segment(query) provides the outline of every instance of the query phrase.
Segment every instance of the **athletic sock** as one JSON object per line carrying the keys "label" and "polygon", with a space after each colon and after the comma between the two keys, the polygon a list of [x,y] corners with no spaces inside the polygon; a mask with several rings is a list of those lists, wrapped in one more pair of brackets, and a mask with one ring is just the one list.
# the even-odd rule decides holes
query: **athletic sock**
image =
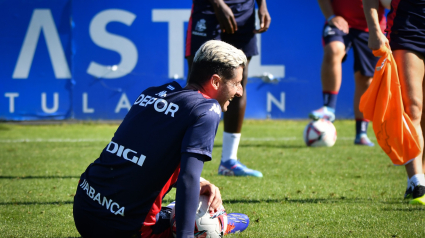
{"label": "athletic sock", "polygon": [[421,185],[425,186],[425,179],[424,174],[416,174],[410,178],[410,181],[411,185],[415,186],[420,185]]}
{"label": "athletic sock", "polygon": [[407,188],[411,187],[413,189],[414,188],[414,184],[412,184],[410,179],[407,175]]}
{"label": "athletic sock", "polygon": [[241,133],[231,133],[223,132],[223,137],[222,154],[221,161],[224,162],[229,161],[227,160],[232,159],[237,160],[237,153],[240,140],[241,136]]}
{"label": "athletic sock", "polygon": [[172,202],[166,206],[167,208],[171,208],[171,209],[175,207],[175,201]]}
{"label": "athletic sock", "polygon": [[329,107],[335,110],[336,106],[337,96],[338,96],[338,92],[332,91],[324,91],[322,92],[323,98],[324,106]]}
{"label": "athletic sock", "polygon": [[363,134],[361,133],[367,134],[368,124],[369,124],[369,120],[361,119],[356,119],[356,135]]}

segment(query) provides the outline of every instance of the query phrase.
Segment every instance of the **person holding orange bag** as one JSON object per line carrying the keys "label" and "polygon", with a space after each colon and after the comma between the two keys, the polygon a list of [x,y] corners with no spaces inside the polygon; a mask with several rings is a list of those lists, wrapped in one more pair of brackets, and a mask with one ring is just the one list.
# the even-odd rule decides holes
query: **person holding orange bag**
{"label": "person holding orange bag", "polygon": [[[407,153],[400,162],[404,162],[408,178],[408,186],[405,194],[405,198],[411,198],[410,204],[416,204],[425,205],[425,181],[424,174],[425,166],[425,161],[423,157],[424,141],[423,128],[425,125],[425,119],[423,113],[424,98],[423,92],[424,90],[423,81],[425,74],[425,0],[410,1],[406,0],[393,0],[391,4],[391,10],[387,17],[387,37],[380,31],[377,13],[379,5],[379,0],[363,0],[364,10],[369,29],[369,37],[368,46],[373,50],[384,49],[385,45],[391,48],[394,60],[397,65],[397,72],[399,79],[400,99],[400,105],[391,105],[392,108],[400,107],[406,112],[401,115],[396,115],[396,110],[392,115],[404,119],[395,124],[391,127],[386,127],[394,130],[402,124],[405,128],[408,124],[410,132],[413,137],[417,136],[415,140],[419,149],[418,155],[412,158],[406,157],[415,154],[415,146],[405,148]],[[386,135],[387,141],[404,139],[404,137],[394,138],[394,136]],[[378,113],[382,108],[374,106],[374,114]],[[391,88],[391,97],[395,97],[396,92]],[[379,75],[378,71],[380,64],[375,72]],[[403,149],[398,148],[397,151],[403,151]],[[385,131],[393,133],[390,129]],[[405,145],[408,141],[402,141]],[[384,127],[382,122],[379,126]],[[379,93],[375,95],[379,98]]]}
{"label": "person holding orange bag", "polygon": [[[317,0],[320,8],[326,20],[322,33],[322,40],[324,53],[321,68],[321,78],[322,86],[323,106],[310,112],[309,117],[315,121],[322,118],[333,122],[335,119],[335,112],[339,93],[342,81],[342,64],[346,59],[351,48],[353,49],[354,61],[354,83],[355,81],[353,104],[355,123],[355,135],[354,144],[362,146],[374,146],[374,143],[368,138],[367,133],[369,122],[359,110],[359,106],[360,98],[370,85],[374,72],[374,67],[378,60],[367,46],[368,42],[368,29],[366,20],[364,16],[362,0]],[[389,4],[381,4],[378,11],[378,15],[382,31],[384,31],[386,25],[385,8],[389,8]]]}
{"label": "person holding orange bag", "polygon": [[377,63],[372,83],[368,89],[361,98],[359,108],[365,118],[373,121],[373,128],[379,144],[384,151],[390,158],[395,165],[405,165],[409,163],[420,154],[421,149],[418,135],[411,120],[404,109],[396,63],[389,48],[385,45],[377,50],[373,50],[373,54],[378,57],[381,57]]}

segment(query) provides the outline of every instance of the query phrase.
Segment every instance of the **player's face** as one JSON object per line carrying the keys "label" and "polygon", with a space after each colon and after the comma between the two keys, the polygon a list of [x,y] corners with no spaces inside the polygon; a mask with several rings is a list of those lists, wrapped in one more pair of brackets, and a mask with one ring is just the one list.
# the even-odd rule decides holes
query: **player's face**
{"label": "player's face", "polygon": [[242,82],[243,72],[243,67],[239,67],[234,70],[235,74],[234,73],[235,77],[231,79],[225,80],[223,80],[218,91],[218,94],[216,99],[219,103],[221,107],[223,112],[227,111],[227,108],[230,103],[231,99],[232,101],[234,97],[241,97],[243,94],[243,90],[241,82]]}

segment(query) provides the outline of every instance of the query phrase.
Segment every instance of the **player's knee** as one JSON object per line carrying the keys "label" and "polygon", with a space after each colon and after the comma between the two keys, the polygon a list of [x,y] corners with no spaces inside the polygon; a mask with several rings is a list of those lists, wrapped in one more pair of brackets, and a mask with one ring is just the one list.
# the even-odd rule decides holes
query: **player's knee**
{"label": "player's knee", "polygon": [[333,51],[329,50],[331,51],[325,51],[323,60],[325,61],[323,62],[336,62],[341,63],[343,58],[345,54],[345,52]]}
{"label": "player's knee", "polygon": [[422,116],[422,111],[423,113],[422,107],[422,103],[416,102],[418,103],[413,103],[407,106],[406,106],[405,110],[407,114],[414,124],[419,123],[420,123]]}
{"label": "player's knee", "polygon": [[345,49],[343,46],[337,45],[327,45],[324,50],[324,61],[332,62],[333,61],[337,61],[341,62],[345,54]]}

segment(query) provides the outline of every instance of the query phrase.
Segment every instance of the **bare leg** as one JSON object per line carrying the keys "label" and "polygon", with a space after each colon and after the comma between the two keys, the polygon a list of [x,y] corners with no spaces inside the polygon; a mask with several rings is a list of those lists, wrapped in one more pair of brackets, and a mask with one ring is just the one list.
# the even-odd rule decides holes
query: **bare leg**
{"label": "bare leg", "polygon": [[[422,130],[422,135],[424,139],[425,137],[425,114],[423,113],[422,112],[421,126]],[[425,171],[425,153],[422,153],[422,171]],[[425,102],[423,102],[423,106],[425,103]]]}
{"label": "bare leg", "polygon": [[420,138],[421,151],[422,151],[420,155],[410,163],[405,166],[409,178],[416,174],[423,174],[422,158],[424,143],[421,126],[421,122],[423,107],[423,81],[425,68],[423,56],[420,55],[408,50],[394,50],[393,55],[398,67],[403,102],[406,113],[408,114]]}
{"label": "bare leg", "polygon": [[308,116],[314,120],[317,120],[321,118],[329,120],[333,122],[335,119],[335,114],[334,114],[336,105],[337,95],[340,89],[342,78],[342,65],[341,67],[342,60],[345,54],[345,47],[344,43],[338,41],[334,41],[327,44],[324,48],[324,54],[321,67],[322,97],[323,95],[323,107],[313,111]]}
{"label": "bare leg", "polygon": [[322,87],[323,91],[328,91],[337,92],[340,90],[342,74],[342,68],[341,63],[343,58],[345,54],[345,46],[342,42],[338,41],[334,41],[327,44],[324,48],[324,55],[321,68],[321,75]]}
{"label": "bare leg", "polygon": [[354,76],[355,80],[355,84],[354,101],[354,114],[356,119],[364,119],[363,114],[359,109],[360,100],[362,95],[365,93],[373,79],[372,77],[365,76],[360,73],[360,71],[356,71]]}

